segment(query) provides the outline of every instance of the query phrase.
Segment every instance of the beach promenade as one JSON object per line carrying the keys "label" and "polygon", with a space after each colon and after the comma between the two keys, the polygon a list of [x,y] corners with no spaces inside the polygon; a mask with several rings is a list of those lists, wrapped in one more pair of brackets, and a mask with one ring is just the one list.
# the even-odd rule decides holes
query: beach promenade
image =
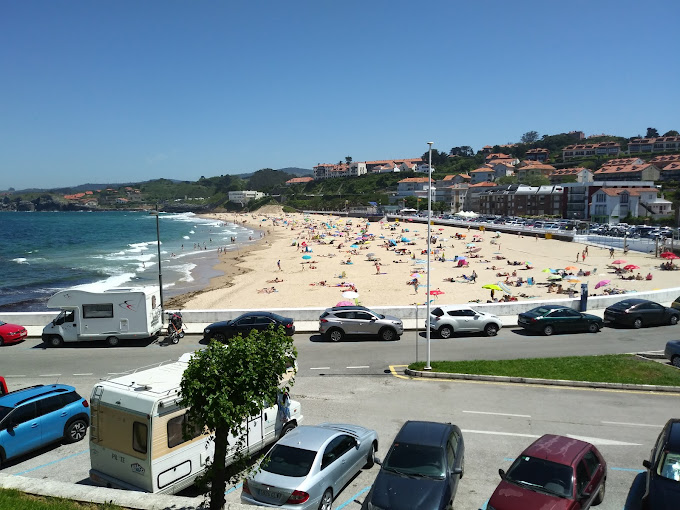
{"label": "beach promenade", "polygon": [[[368,307],[424,304],[426,300],[427,225],[404,222],[369,222],[360,219],[331,216],[273,213],[234,214],[219,213],[208,215],[213,219],[245,225],[262,231],[265,237],[248,248],[233,249],[221,254],[217,268],[225,274],[213,279],[207,289],[171,298],[167,306],[194,310],[298,308],[333,306],[348,299],[342,293],[350,290],[356,292],[360,303]],[[532,300],[568,298],[570,290],[578,297],[582,283],[587,283],[590,296],[611,292],[635,292],[680,286],[680,271],[661,270],[660,265],[666,261],[649,253],[615,250],[613,254],[606,248],[533,236],[500,233],[490,230],[433,225],[431,229],[430,282],[432,304],[486,303],[492,300]],[[616,268],[633,267],[617,275]],[[497,285],[493,293],[488,285]],[[558,269],[566,276],[560,279]]]}

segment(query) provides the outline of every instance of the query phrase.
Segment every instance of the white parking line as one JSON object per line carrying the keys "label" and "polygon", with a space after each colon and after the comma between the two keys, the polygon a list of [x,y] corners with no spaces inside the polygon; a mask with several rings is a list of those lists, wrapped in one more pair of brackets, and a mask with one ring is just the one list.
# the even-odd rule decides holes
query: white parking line
{"label": "white parking line", "polygon": [[329,367],[314,367],[310,368],[310,370],[327,370],[331,368]]}
{"label": "white parking line", "polygon": [[3,377],[8,378],[13,377],[17,378],[24,377],[28,377],[25,375],[6,375]]}
{"label": "white parking line", "polygon": [[89,376],[93,375],[93,373],[74,373],[73,376]]}
{"label": "white parking line", "polygon": [[664,426],[662,425],[645,424],[635,423],[621,422],[605,421],[601,421],[602,424],[621,425],[631,426],[648,427],[658,428],[660,429]]}
{"label": "white parking line", "polygon": [[531,418],[531,415],[516,414],[506,413],[486,412],[478,411],[465,411],[464,409],[463,413],[475,414],[490,415],[504,416],[515,417]]}
{"label": "white parking line", "polygon": [[38,376],[41,377],[57,377],[62,375],[60,374],[42,374]]}
{"label": "white parking line", "polygon": [[354,369],[367,368],[371,368],[368,366],[347,366],[346,369]]}

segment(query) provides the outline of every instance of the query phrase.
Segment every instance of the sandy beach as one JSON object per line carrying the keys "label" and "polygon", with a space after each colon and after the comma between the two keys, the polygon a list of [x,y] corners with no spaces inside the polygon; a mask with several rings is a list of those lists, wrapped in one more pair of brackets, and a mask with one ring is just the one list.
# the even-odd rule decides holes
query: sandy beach
{"label": "sandy beach", "polygon": [[[218,213],[207,216],[213,219],[250,226],[264,232],[264,237],[249,247],[222,253],[216,269],[225,273],[213,279],[207,289],[170,298],[166,306],[189,309],[256,309],[326,307],[349,300],[341,295],[347,290],[356,290],[360,304],[367,306],[424,304],[426,299],[427,225],[407,222],[395,223],[368,222],[361,219],[329,216],[275,213],[234,214]],[[431,302],[435,304],[484,303],[492,299],[491,291],[482,286],[496,284],[505,290],[495,290],[493,300],[511,299],[524,300],[568,297],[570,288],[580,294],[581,283],[588,283],[590,296],[618,290],[631,292],[680,286],[680,271],[663,271],[658,268],[664,259],[640,252],[616,250],[612,256],[609,249],[549,239],[446,226],[433,225],[430,232],[433,238],[430,269]],[[639,266],[620,275],[614,269],[630,265]],[[562,280],[552,270],[565,270],[566,276]],[[610,282],[596,290],[595,285],[606,280]],[[639,274],[642,280],[624,279]],[[470,281],[473,271],[477,274],[475,281]],[[417,278],[419,285],[408,284]],[[653,275],[651,280],[643,279],[649,274]],[[533,278],[533,286],[525,283]]]}

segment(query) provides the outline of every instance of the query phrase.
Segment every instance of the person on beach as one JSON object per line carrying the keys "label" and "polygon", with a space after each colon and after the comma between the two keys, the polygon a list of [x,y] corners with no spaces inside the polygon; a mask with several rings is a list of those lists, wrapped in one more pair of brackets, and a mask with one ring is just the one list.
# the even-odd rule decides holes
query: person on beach
{"label": "person on beach", "polygon": [[279,271],[281,271],[281,263],[280,258],[277,262],[277,266]]}
{"label": "person on beach", "polygon": [[380,274],[380,266],[378,262],[375,263],[376,270],[376,274]]}
{"label": "person on beach", "polygon": [[610,248],[609,251],[610,257],[608,258],[613,258],[614,256],[614,248]]}

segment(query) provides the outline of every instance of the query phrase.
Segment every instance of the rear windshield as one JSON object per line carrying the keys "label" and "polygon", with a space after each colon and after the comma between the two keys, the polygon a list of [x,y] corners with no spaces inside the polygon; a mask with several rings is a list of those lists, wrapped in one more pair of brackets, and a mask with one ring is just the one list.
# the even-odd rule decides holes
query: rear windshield
{"label": "rear windshield", "polygon": [[553,309],[542,307],[540,307],[529,311],[532,313],[543,315],[548,313],[552,311]]}
{"label": "rear windshield", "polygon": [[324,318],[328,316],[329,314],[329,312],[325,311],[321,314],[320,318]]}
{"label": "rear windshield", "polygon": [[620,302],[610,306],[613,308],[618,309],[626,309],[636,305],[637,303],[633,303],[626,301],[622,301]]}
{"label": "rear windshield", "polygon": [[435,316],[440,317],[444,314],[443,310],[441,308],[437,307],[430,313]]}
{"label": "rear windshield", "polygon": [[275,445],[265,457],[262,462],[261,466],[264,471],[284,476],[295,477],[302,477],[308,475],[316,455],[315,451],[281,445]]}

